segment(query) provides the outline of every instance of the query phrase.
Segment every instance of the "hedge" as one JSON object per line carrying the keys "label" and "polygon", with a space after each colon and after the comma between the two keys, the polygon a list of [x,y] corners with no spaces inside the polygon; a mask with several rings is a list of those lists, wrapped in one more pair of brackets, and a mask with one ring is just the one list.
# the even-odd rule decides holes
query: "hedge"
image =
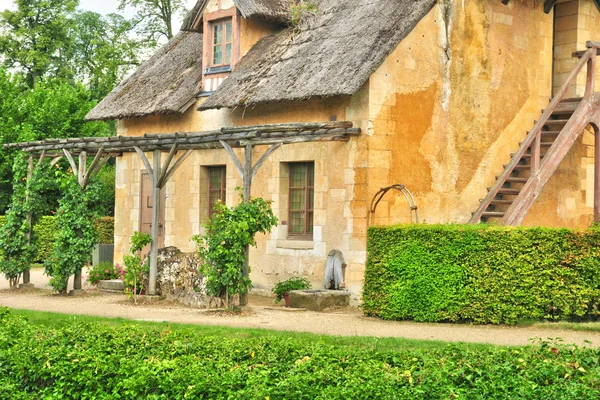
{"label": "hedge", "polygon": [[465,321],[477,323],[514,324],[522,320],[543,320],[596,319],[600,313],[600,229],[578,230],[543,228],[508,228],[504,227],[447,225],[413,225],[389,227],[371,227],[368,233],[368,253],[363,297],[365,314],[391,320],[412,320],[424,322]]}
{"label": "hedge", "polygon": [[358,346],[332,346],[321,341],[265,335],[234,338],[200,335],[192,330],[170,329],[168,325],[151,326],[74,323],[55,329],[33,324],[5,308],[0,308],[0,397],[14,400],[37,398],[140,399],[450,399],[458,398],[488,399],[507,398],[532,399],[597,399],[600,386],[600,350],[596,348],[578,348],[545,342],[524,348],[447,346],[437,349],[418,348],[387,350],[364,349]]}
{"label": "hedge", "polygon": [[[54,247],[54,236],[56,229],[55,217],[51,216],[43,216],[34,227],[34,232],[38,239],[38,253],[35,261],[41,263],[52,255]],[[98,227],[100,239],[99,242],[103,244],[109,244],[113,243],[114,233],[114,217],[103,217],[99,219]],[[5,221],[5,216],[0,216],[0,227],[4,225]]]}

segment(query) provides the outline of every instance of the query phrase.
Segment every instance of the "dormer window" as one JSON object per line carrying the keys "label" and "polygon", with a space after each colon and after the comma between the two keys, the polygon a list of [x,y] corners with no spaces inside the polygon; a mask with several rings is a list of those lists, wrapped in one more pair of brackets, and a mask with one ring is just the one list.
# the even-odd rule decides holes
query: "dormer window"
{"label": "dormer window", "polygon": [[212,46],[212,58],[211,67],[215,67],[227,65],[231,65],[233,45],[233,26],[232,19],[228,17],[228,19],[217,21],[211,23],[213,43]]}
{"label": "dormer window", "polygon": [[240,16],[235,7],[225,10],[220,10],[204,14],[203,64],[204,68],[203,75],[203,89],[200,96],[207,96],[214,92],[229,75],[233,68],[239,58],[239,24]]}

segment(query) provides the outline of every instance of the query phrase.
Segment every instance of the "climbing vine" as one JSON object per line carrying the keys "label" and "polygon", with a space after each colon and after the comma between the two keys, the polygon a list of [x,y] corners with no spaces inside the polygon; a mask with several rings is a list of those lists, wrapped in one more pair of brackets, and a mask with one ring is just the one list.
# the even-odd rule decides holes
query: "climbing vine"
{"label": "climbing vine", "polygon": [[29,269],[36,255],[37,249],[33,227],[44,209],[44,201],[42,193],[46,185],[47,165],[43,163],[32,171],[31,177],[27,179],[28,162],[25,155],[18,155],[13,164],[14,187],[10,206],[6,215],[6,222],[0,233],[0,270],[9,282],[10,288],[15,288],[19,283],[23,272]]}
{"label": "climbing vine", "polygon": [[278,223],[277,219],[274,215],[270,203],[261,198],[254,198],[247,202],[243,202],[231,208],[222,203],[217,203],[214,217],[205,224],[206,232],[205,236],[194,236],[202,263],[199,271],[204,277],[208,294],[227,299],[228,308],[232,308],[235,296],[247,293],[252,286],[250,279],[243,276],[243,269],[246,259],[245,250],[247,246],[256,246],[255,235],[259,233],[267,233]]}
{"label": "climbing vine", "polygon": [[30,265],[35,253],[34,245],[28,244],[27,235],[29,231],[29,225],[27,221],[27,212],[26,195],[27,189],[26,180],[27,162],[21,155],[15,159],[13,166],[14,182],[14,187],[10,205],[6,216],[6,220],[5,224],[0,232],[0,246],[1,250],[0,265],[0,270],[9,282],[11,288],[15,288],[19,284],[22,274]]}
{"label": "climbing vine", "polygon": [[85,189],[80,186],[75,176],[57,172],[57,177],[60,183],[62,196],[59,202],[59,206],[56,216],[57,231],[55,235],[55,245],[54,254],[45,263],[45,274],[51,277],[50,284],[55,290],[62,294],[66,293],[68,280],[71,275],[82,270],[86,263],[90,262],[93,249],[98,240],[96,204],[99,198],[98,186],[92,182]]}

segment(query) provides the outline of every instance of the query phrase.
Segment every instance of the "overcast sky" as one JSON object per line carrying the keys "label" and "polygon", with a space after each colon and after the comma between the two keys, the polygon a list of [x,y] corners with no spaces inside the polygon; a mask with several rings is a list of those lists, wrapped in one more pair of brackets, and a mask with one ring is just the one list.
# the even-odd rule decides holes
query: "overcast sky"
{"label": "overcast sky", "polygon": [[[80,0],[80,8],[86,10],[97,12],[103,14],[107,14],[117,12],[118,0]],[[0,0],[0,10],[10,9],[14,9],[13,0]],[[187,9],[191,9],[195,4],[197,0],[186,0]],[[133,15],[133,10],[126,10],[125,16],[130,17]]]}

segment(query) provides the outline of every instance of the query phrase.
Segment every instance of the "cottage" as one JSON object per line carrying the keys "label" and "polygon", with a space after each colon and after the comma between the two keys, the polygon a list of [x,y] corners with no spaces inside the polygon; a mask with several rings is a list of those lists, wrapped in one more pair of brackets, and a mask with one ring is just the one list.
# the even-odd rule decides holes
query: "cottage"
{"label": "cottage", "polygon": [[[326,0],[304,1],[274,0],[200,0],[185,21],[183,30],[111,93],[87,116],[87,120],[116,120],[120,137],[175,138],[196,132],[196,144],[204,137],[224,134],[222,143],[188,148],[180,159],[179,168],[161,179],[163,189],[153,195],[151,153],[124,152],[117,160],[115,260],[120,260],[129,247],[128,239],[135,230],[150,231],[154,214],[161,246],[175,246],[186,252],[195,250],[190,238],[202,231],[202,222],[211,215],[214,203],[220,200],[232,205],[239,201],[235,188],[242,185],[244,142],[247,160],[260,160],[261,167],[253,176],[251,194],[271,200],[281,224],[269,235],[258,238],[258,246],[250,252],[251,275],[255,288],[268,290],[278,281],[293,275],[304,275],[321,287],[328,252],[339,249],[345,260],[345,286],[355,294],[360,294],[366,255],[366,233],[369,224],[411,223],[416,221],[431,223],[495,221],[506,224],[582,227],[590,225],[599,212],[600,184],[594,182],[595,129],[599,119],[594,91],[600,22],[597,0],[458,0]],[[226,144],[238,132],[255,139]],[[379,191],[394,185],[402,191]],[[285,137],[284,146],[277,146],[277,137]]]}

